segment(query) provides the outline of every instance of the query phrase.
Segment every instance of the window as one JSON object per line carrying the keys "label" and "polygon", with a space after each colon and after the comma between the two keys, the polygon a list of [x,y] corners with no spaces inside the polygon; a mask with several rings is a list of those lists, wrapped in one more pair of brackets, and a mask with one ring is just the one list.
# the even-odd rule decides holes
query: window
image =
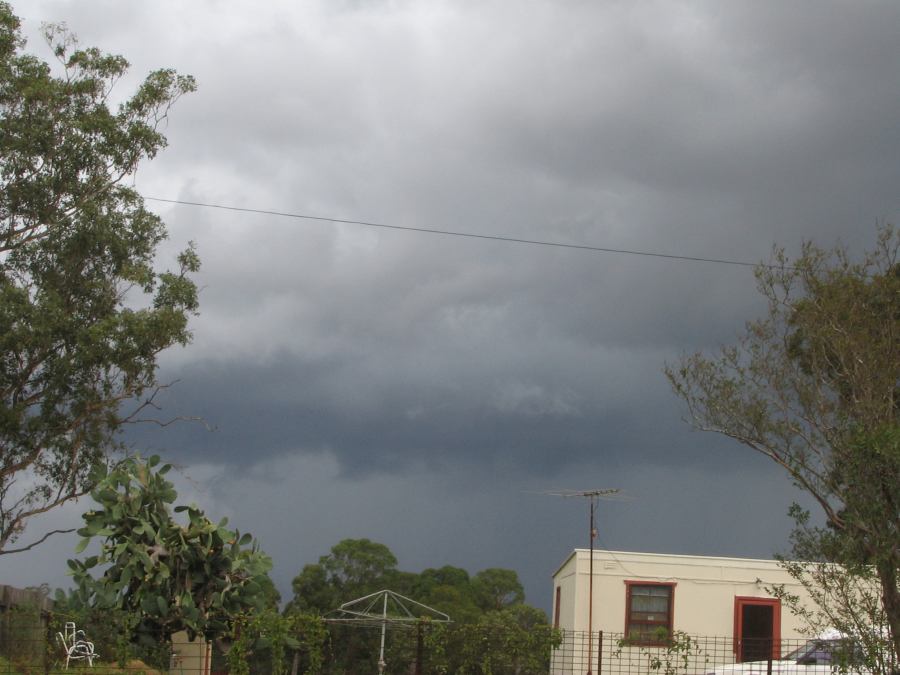
{"label": "window", "polygon": [[663,643],[672,632],[673,614],[674,583],[626,582],[626,635],[629,640],[637,644],[650,645]]}

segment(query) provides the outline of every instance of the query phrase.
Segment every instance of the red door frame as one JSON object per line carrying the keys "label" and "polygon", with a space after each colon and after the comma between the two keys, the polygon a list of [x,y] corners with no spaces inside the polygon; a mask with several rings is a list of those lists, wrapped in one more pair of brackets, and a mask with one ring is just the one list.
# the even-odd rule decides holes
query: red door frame
{"label": "red door frame", "polygon": [[780,643],[781,635],[781,603],[779,598],[764,598],[740,596],[736,596],[734,600],[734,630],[733,649],[736,659],[740,659],[740,642],[742,638],[743,620],[742,608],[749,605],[766,606],[771,606],[773,614],[772,619],[772,659],[780,658],[781,647]]}

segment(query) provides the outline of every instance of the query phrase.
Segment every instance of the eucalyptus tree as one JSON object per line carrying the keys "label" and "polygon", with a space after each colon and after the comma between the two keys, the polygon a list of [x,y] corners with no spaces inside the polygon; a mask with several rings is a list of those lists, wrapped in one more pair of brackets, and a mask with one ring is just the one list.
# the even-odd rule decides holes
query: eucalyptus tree
{"label": "eucalyptus tree", "polygon": [[46,25],[43,33],[56,59],[54,65],[26,52],[19,21],[8,3],[0,2],[0,554],[28,549],[44,540],[51,532],[25,546],[14,546],[31,518],[90,491],[93,469],[119,447],[122,424],[154,406],[152,399],[157,389],[157,356],[164,348],[189,342],[188,318],[197,310],[197,290],[189,275],[199,269],[199,260],[191,246],[178,255],[172,271],[158,271],[154,264],[157,247],[167,234],[163,221],[145,208],[142,198],[128,183],[142,161],[154,157],[167,143],[160,130],[174,101],[196,87],[193,79],[168,69],[154,71],[113,110],[114,86],[126,74],[129,64],[124,58],[81,46],[63,25]]}
{"label": "eucalyptus tree", "polygon": [[768,312],[760,319],[749,323],[739,343],[711,356],[696,353],[665,369],[676,393],[685,400],[696,428],[726,435],[777,463],[819,505],[826,527],[814,526],[809,513],[795,506],[794,556],[803,562],[787,566],[818,603],[817,618],[857,637],[866,648],[871,668],[887,672],[900,656],[900,259],[900,233],[891,226],[881,227],[875,248],[855,262],[843,246],[826,251],[808,242],[795,260],[777,248],[771,264],[757,268],[757,286],[768,302]]}

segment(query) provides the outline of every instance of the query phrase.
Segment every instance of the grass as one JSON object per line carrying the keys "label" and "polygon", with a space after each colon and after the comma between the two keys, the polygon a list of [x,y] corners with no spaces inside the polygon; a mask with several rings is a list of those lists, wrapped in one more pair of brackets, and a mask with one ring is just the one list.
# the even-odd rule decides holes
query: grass
{"label": "grass", "polygon": [[[106,664],[95,661],[93,669],[83,662],[72,662],[66,671],[64,662],[51,667],[50,671],[51,675],[61,675],[75,672],[90,673],[94,675],[162,675],[161,671],[151,668],[141,661],[132,659],[123,669],[116,665]],[[0,675],[45,675],[43,665],[34,665],[25,663],[11,662],[0,655]]]}

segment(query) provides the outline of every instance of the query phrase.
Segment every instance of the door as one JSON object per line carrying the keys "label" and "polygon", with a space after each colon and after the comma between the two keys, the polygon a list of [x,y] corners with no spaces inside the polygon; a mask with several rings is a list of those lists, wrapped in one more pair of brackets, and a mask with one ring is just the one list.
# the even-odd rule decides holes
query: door
{"label": "door", "polygon": [[779,599],[736,597],[735,602],[735,657],[738,662],[753,661],[765,661],[770,657],[776,660],[780,655],[780,603]]}

